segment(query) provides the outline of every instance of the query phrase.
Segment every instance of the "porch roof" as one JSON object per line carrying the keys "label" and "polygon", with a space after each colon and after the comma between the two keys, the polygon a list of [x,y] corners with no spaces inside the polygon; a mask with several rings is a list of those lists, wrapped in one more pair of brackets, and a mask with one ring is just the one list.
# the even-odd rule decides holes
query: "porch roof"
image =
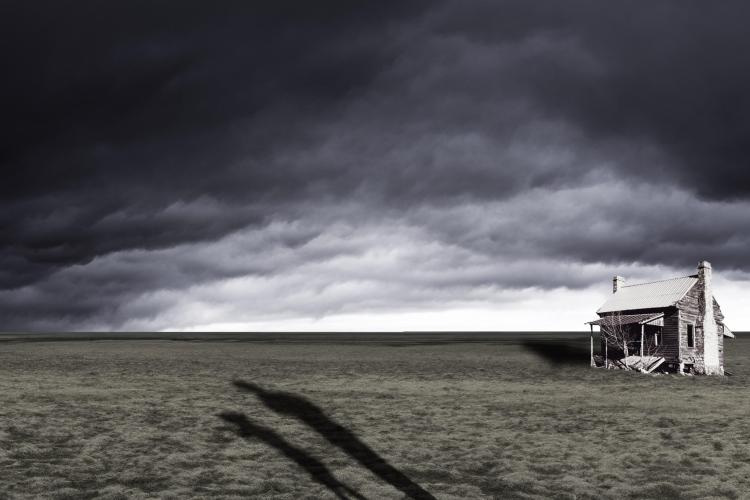
{"label": "porch roof", "polygon": [[591,325],[596,325],[601,326],[602,324],[615,323],[619,325],[634,324],[645,324],[658,319],[663,318],[664,314],[662,313],[646,313],[644,314],[628,314],[604,316],[604,317],[585,323]]}

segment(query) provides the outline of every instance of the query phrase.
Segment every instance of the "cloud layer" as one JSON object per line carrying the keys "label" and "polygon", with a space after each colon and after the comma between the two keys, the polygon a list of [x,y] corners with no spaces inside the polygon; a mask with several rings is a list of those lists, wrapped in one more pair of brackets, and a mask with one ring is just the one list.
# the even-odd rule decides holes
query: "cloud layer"
{"label": "cloud layer", "polygon": [[343,2],[224,3],[220,9],[199,3],[78,3],[38,9],[25,2],[6,2],[0,10],[5,77],[0,87],[7,100],[0,138],[0,313],[4,329],[142,329],[191,328],[215,324],[266,324],[296,318],[445,310],[473,307],[511,309],[534,293],[567,297],[603,285],[615,271],[644,279],[691,272],[698,260],[709,258],[727,279],[748,280],[750,169],[746,168],[750,122],[750,36],[745,28],[748,8],[740,1],[709,7],[697,3],[501,2],[441,2],[385,7]]}

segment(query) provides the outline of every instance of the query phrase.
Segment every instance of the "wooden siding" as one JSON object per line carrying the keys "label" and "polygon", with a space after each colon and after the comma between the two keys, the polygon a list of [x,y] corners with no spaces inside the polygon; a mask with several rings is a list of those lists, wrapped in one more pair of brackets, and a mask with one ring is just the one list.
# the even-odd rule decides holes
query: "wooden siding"
{"label": "wooden siding", "polygon": [[[699,280],[677,304],[680,319],[679,324],[679,356],[681,361],[687,363],[693,363],[697,369],[704,369],[704,337],[703,320],[704,312],[702,302],[702,282]],[[720,366],[724,367],[723,326],[717,323],[725,318],[717,302],[713,299],[714,316],[717,326],[719,357]],[[693,348],[687,347],[687,326],[690,322],[695,325],[694,333],[695,339]]]}
{"label": "wooden siding", "polygon": [[718,324],[719,321],[723,321],[724,317],[719,305],[715,299],[713,299],[714,315],[717,324],[718,340],[719,358],[720,365],[723,369],[724,363],[724,328],[722,324]]}
{"label": "wooden siding", "polygon": [[665,311],[664,324],[662,332],[664,357],[670,362],[679,362],[680,354],[680,340],[679,323],[680,325],[679,311],[675,308],[670,308]]}
{"label": "wooden siding", "polygon": [[[703,365],[703,336],[702,313],[700,305],[702,292],[702,288],[699,282],[689,290],[685,297],[678,302],[677,306],[679,317],[679,356],[681,362],[693,364],[697,369],[702,369]],[[687,342],[687,324],[694,324],[694,347],[688,347]]]}

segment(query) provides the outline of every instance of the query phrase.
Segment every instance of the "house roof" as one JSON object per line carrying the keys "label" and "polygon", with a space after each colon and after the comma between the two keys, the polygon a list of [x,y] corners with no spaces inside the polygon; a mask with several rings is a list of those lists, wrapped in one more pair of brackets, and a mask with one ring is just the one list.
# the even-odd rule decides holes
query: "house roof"
{"label": "house roof", "polygon": [[732,338],[736,338],[734,334],[728,326],[722,321],[717,321],[717,323],[723,326],[723,333],[724,337]]}
{"label": "house roof", "polygon": [[621,286],[596,312],[603,313],[641,309],[660,308],[673,306],[682,299],[698,280],[696,276],[688,276],[645,283]]}
{"label": "house roof", "polygon": [[587,324],[594,325],[600,325],[613,321],[619,325],[634,324],[645,324],[660,318],[663,318],[664,314],[662,313],[645,313],[647,314],[615,315],[617,317],[609,316],[588,322]]}

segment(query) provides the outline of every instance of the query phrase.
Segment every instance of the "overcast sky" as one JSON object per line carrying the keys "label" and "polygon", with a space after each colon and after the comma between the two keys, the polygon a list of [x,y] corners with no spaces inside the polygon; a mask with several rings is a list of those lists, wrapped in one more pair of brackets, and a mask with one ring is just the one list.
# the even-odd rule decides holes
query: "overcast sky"
{"label": "overcast sky", "polygon": [[353,2],[13,1],[0,2],[1,117],[0,131],[0,330],[581,330],[611,291],[611,275],[622,274],[632,282],[693,274],[702,258],[714,263],[715,294],[733,330],[750,330],[750,36],[748,2],[624,1]]}

